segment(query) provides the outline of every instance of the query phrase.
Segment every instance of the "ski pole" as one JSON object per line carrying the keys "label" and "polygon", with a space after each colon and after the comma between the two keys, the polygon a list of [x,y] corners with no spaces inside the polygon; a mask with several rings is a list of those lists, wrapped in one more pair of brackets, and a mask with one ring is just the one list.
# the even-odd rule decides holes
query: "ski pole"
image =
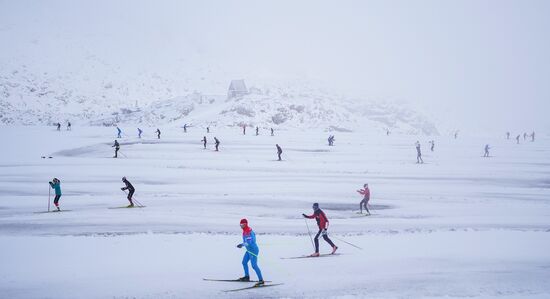
{"label": "ski pole", "polygon": [[[136,196],[133,196],[132,201],[135,201],[138,205],[140,207],[145,207],[134,197]],[[125,191],[127,190],[122,190],[126,195],[129,194]]]}
{"label": "ski pole", "polygon": [[346,241],[334,236],[333,234],[332,237],[351,246],[352,246],[361,250],[363,250],[362,248],[351,243]]}
{"label": "ski pole", "polygon": [[48,212],[50,212],[50,204],[51,190],[51,186],[48,186],[48,194],[49,192],[48,199]]}
{"label": "ski pole", "polygon": [[304,219],[308,232],[313,248],[315,249],[315,247],[312,236],[310,231],[309,226],[306,219],[304,217]]}
{"label": "ski pole", "polygon": [[126,158],[128,158],[124,153],[120,152],[120,154],[124,156]]}

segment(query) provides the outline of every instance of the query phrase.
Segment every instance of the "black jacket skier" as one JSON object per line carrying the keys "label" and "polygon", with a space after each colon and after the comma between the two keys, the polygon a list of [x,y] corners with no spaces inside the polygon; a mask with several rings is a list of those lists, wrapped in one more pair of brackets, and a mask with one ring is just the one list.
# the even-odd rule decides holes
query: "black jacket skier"
{"label": "black jacket skier", "polygon": [[283,160],[281,158],[282,151],[283,152],[281,147],[277,144],[276,144],[278,158],[278,162],[279,161]]}
{"label": "black jacket skier", "polygon": [[126,177],[123,177],[121,181],[125,183],[125,187],[122,187],[121,190],[128,190],[129,192],[127,198],[130,203],[131,204],[127,207],[133,207],[134,205],[132,201],[132,197],[135,191],[135,189],[132,184],[128,181]]}
{"label": "black jacket skier", "polygon": [[114,145],[111,147],[115,147],[115,153],[114,158],[117,158],[118,156],[118,152],[120,148],[120,145],[116,139],[114,142]]}

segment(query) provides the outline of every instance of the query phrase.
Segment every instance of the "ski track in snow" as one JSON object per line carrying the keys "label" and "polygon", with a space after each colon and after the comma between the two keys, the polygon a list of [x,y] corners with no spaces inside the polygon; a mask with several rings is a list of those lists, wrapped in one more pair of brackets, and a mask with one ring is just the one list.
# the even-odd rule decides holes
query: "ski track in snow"
{"label": "ski track in snow", "polygon": [[[430,152],[427,143],[431,138],[404,135],[378,136],[357,132],[337,133],[335,147],[326,147],[324,132],[289,131],[277,132],[276,137],[243,135],[239,128],[212,128],[210,135],[201,128],[192,128],[186,134],[180,129],[163,129],[163,139],[126,137],[121,139],[121,159],[112,159],[115,128],[93,127],[76,127],[70,132],[57,132],[49,127],[0,127],[0,131],[8,143],[3,146],[0,164],[0,297],[5,298],[344,298],[437,298],[441,297],[518,298],[548,298],[550,270],[550,197],[548,138],[520,144],[497,138],[436,138],[436,152]],[[240,287],[233,284],[201,281],[203,277],[232,278],[242,276],[241,259],[243,251],[234,247],[240,240],[239,219],[247,217],[258,236],[261,268],[266,278],[284,286],[225,294],[220,291]],[[280,260],[284,257],[310,254],[311,244],[301,213],[311,213],[312,202],[319,202],[330,219],[329,233],[343,255],[328,259]],[[62,179],[61,207],[69,212],[36,214],[47,209],[48,183],[54,176]],[[107,209],[127,204],[120,179],[126,175],[136,188],[136,199],[148,207],[142,209]],[[372,191],[371,216],[357,215],[360,196],[355,192],[367,181]],[[422,141],[425,164],[415,164],[415,140]],[[491,159],[479,157],[485,143],[492,144]],[[276,162],[275,143],[282,145],[284,162]],[[214,135],[221,140],[220,153],[212,150]],[[208,149],[203,150],[200,140],[205,134],[209,140]],[[349,246],[340,239],[358,245],[362,250]],[[320,240],[322,253],[330,249]],[[315,229],[315,221],[308,221],[309,229]],[[136,128],[122,128],[127,133]]]}

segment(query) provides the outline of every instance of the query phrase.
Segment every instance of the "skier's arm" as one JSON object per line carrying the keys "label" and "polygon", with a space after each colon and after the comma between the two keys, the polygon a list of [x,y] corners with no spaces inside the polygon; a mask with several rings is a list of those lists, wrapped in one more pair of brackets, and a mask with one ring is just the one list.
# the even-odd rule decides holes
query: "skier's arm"
{"label": "skier's arm", "polygon": [[358,192],[358,193],[362,195],[365,195],[365,190],[364,189],[360,189],[356,191]]}
{"label": "skier's arm", "polygon": [[309,215],[309,216],[305,214],[302,214],[303,217],[311,219],[315,218],[315,215]]}

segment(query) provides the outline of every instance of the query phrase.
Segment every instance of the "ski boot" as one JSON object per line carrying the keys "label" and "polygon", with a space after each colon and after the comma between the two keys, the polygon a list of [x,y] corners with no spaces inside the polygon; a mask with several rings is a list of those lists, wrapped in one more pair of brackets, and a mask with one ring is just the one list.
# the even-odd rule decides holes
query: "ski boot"
{"label": "ski boot", "polygon": [[264,285],[265,284],[264,280],[260,280],[253,286],[255,287],[259,287]]}
{"label": "ski boot", "polygon": [[133,208],[134,206],[133,202],[132,204],[128,205],[127,208]]}
{"label": "ski boot", "polygon": [[245,276],[240,278],[237,280],[240,281],[246,282],[250,281],[250,277],[249,276]]}
{"label": "ski boot", "polygon": [[312,254],[311,253],[310,257],[318,257],[321,255],[317,252],[316,252]]}
{"label": "ski boot", "polygon": [[332,251],[331,254],[335,254],[335,253],[338,248],[337,246],[334,246]]}

